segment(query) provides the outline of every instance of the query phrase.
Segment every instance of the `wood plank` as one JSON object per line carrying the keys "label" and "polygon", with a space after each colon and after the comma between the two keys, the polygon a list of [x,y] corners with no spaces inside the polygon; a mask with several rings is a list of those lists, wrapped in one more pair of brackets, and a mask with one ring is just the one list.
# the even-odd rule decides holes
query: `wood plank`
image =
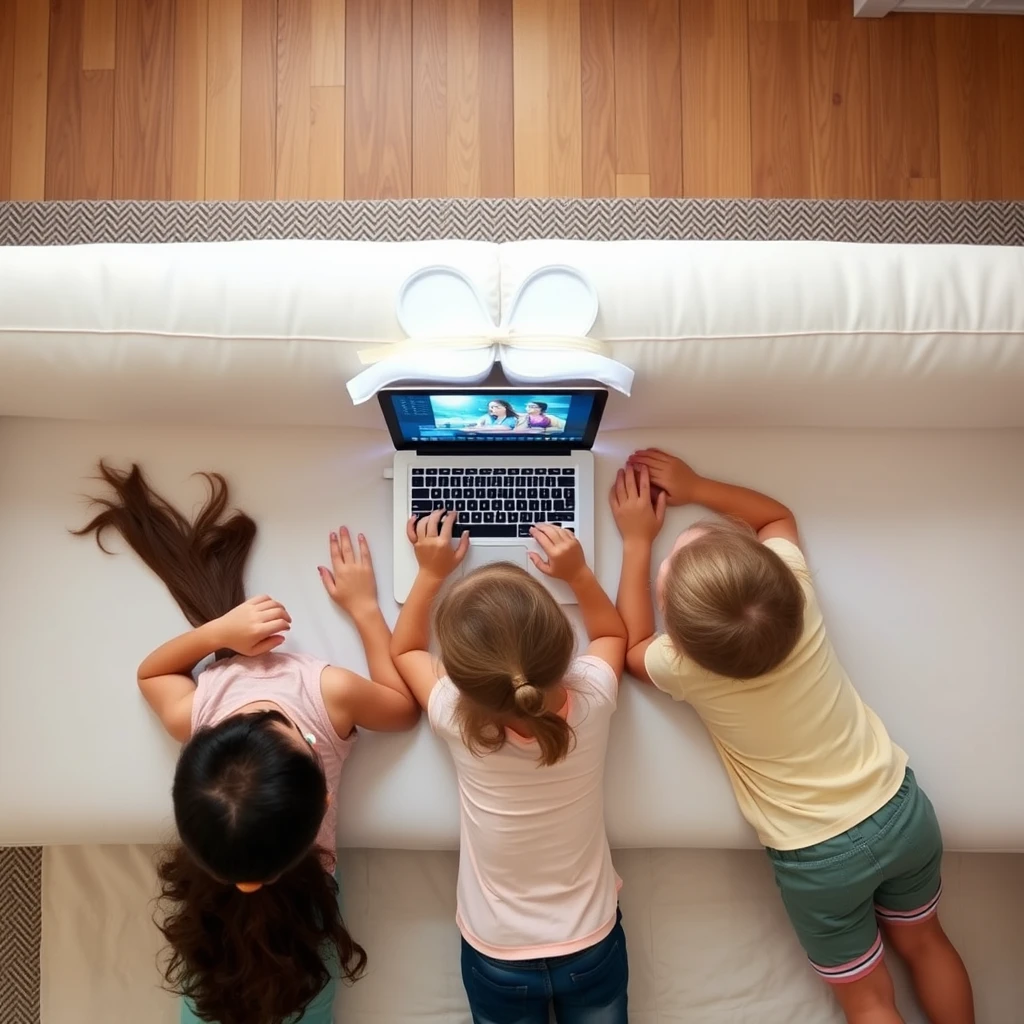
{"label": "wood plank", "polygon": [[11,136],[13,112],[13,79],[16,8],[12,3],[0,3],[0,201],[10,199],[11,154]]}
{"label": "wood plank", "polygon": [[939,77],[938,100],[941,197],[948,200],[966,199],[973,200],[998,198],[1002,195],[999,84],[999,26],[1002,19],[960,15],[941,15],[936,17],[937,62],[942,71]]}
{"label": "wood plank", "polygon": [[446,195],[475,197],[481,194],[480,169],[480,33],[478,0],[447,0],[446,35]]}
{"label": "wood plank", "polygon": [[113,189],[116,199],[165,199],[170,196],[172,173],[172,92],[168,85],[173,81],[174,49],[174,8],[161,0],[123,0],[118,6],[117,34],[119,54],[115,70],[115,101]]}
{"label": "wood plank", "polygon": [[513,103],[512,0],[479,0],[480,47],[480,65],[484,70],[480,80],[480,194],[491,197],[506,197],[514,195]]}
{"label": "wood plank", "polygon": [[240,198],[269,200],[275,197],[277,149],[277,0],[244,0],[242,21],[242,91],[240,121]]}
{"label": "wood plank", "polygon": [[412,155],[412,71],[411,64],[412,0],[378,0],[381,4],[380,19],[380,67],[378,79],[377,109],[383,123],[380,135],[379,173],[374,198],[409,198],[412,193],[411,175]]}
{"label": "wood plank", "polygon": [[176,0],[175,16],[174,51],[173,59],[174,75],[173,81],[171,198],[184,200],[205,199],[206,173],[208,41],[208,0]]}
{"label": "wood plank", "polygon": [[278,5],[276,170],[275,195],[277,199],[308,199],[309,179],[308,157],[310,149],[311,9],[310,0],[279,0]]}
{"label": "wood plank", "polygon": [[208,37],[205,196],[209,200],[238,200],[240,193],[240,164],[242,25],[242,0],[214,0],[208,14]]}
{"label": "wood plank", "polygon": [[417,197],[440,197],[447,196],[447,0],[418,0],[413,6],[412,60],[413,67],[412,172],[412,194]]}
{"label": "wood plank", "polygon": [[673,197],[683,195],[682,150],[680,0],[647,0],[648,82],[648,135],[650,178],[649,185],[651,195]]}
{"label": "wood plank", "polygon": [[311,19],[312,62],[311,69],[313,86],[345,86],[345,0],[312,0]]}
{"label": "wood plank", "polygon": [[14,18],[14,36],[11,93],[12,98],[9,195],[12,200],[42,200],[45,193],[45,172],[48,54],[49,4],[35,0],[17,0]]}
{"label": "wood plank", "polygon": [[616,178],[616,196],[620,198],[636,198],[649,197],[651,193],[651,176],[646,174],[618,174]]}
{"label": "wood plank", "polygon": [[580,44],[580,0],[549,0],[548,20],[550,37],[549,58],[549,126],[551,137],[549,177],[552,196],[582,196],[582,117],[581,108],[582,78]]}
{"label": "wood plank", "polygon": [[750,92],[752,191],[756,197],[801,197],[809,195],[811,190],[809,122],[808,30],[805,1],[799,0],[750,0],[748,34],[750,70]]}
{"label": "wood plank", "polygon": [[1008,200],[1024,200],[1024,18],[1004,18],[1000,24],[1000,53],[999,58],[1000,74],[999,97],[1000,101],[1002,161],[1001,169],[1002,183],[1002,198]]}
{"label": "wood plank", "polygon": [[115,66],[117,7],[117,0],[85,0],[83,16],[82,33],[81,68],[86,71],[101,70],[113,70]]}
{"label": "wood plank", "polygon": [[47,86],[45,192],[46,199],[77,199],[77,172],[80,164],[82,140],[80,83],[81,69],[83,0],[53,0],[50,4],[48,80]]}
{"label": "wood plank", "polygon": [[742,0],[686,0],[681,4],[682,70],[682,141],[683,181],[687,195],[707,197],[749,197],[751,193],[751,148],[747,5]]}
{"label": "wood plank", "polygon": [[113,197],[114,110],[115,76],[114,70],[90,70],[82,72],[80,89],[81,113],[81,163],[76,199],[109,199]]}
{"label": "wood plank", "polygon": [[814,0],[810,25],[810,39],[811,195],[823,198],[871,198],[874,192],[870,144],[871,130],[869,21],[854,18],[848,0]]}
{"label": "wood plank", "polygon": [[591,0],[580,5],[582,96],[582,157],[583,195],[594,197],[614,196],[616,192],[616,157],[617,153],[614,30],[615,9],[614,0]]}
{"label": "wood plank", "polygon": [[412,15],[410,0],[348,0],[346,28],[346,85],[345,150],[346,198],[400,198],[412,195]]}
{"label": "wood plank", "polygon": [[940,194],[938,107],[938,84],[934,16],[929,14],[891,15],[870,21],[870,86],[872,110],[870,147],[873,165],[874,192],[877,199],[938,199]]}
{"label": "wood plank", "polygon": [[615,0],[614,17],[615,106],[616,114],[616,170],[618,174],[648,174],[650,166],[650,110],[648,101],[649,69],[647,6],[634,0]]}
{"label": "wood plank", "polygon": [[514,168],[514,187],[516,197],[544,196],[550,194],[550,144],[548,94],[550,86],[548,0],[514,0],[513,9]]}
{"label": "wood plank", "polygon": [[344,197],[344,146],[345,90],[343,86],[313,87],[311,91],[311,113],[309,171],[309,199],[340,199]]}

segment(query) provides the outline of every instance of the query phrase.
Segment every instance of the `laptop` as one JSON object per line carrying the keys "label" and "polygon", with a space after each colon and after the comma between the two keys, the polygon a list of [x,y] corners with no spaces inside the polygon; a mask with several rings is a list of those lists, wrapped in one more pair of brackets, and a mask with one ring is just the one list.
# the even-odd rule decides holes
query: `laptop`
{"label": "laptop", "polygon": [[549,579],[533,567],[526,552],[541,550],[529,535],[532,525],[549,521],[576,532],[590,566],[594,556],[593,457],[591,450],[607,400],[606,390],[586,388],[518,388],[501,385],[488,388],[417,388],[383,389],[377,394],[396,452],[394,463],[394,591],[397,602],[405,602],[418,570],[407,532],[409,516],[423,516],[438,508],[458,511],[455,537],[468,529],[471,549],[459,570],[463,573],[494,561],[512,561],[542,581],[561,604],[576,603],[570,588],[561,581]]}

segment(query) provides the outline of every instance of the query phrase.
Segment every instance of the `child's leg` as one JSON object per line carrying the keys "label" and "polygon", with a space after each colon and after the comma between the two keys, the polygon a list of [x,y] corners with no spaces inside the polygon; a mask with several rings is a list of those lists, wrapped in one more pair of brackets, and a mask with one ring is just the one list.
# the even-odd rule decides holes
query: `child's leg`
{"label": "child's leg", "polygon": [[876,894],[876,913],[885,930],[889,945],[907,962],[919,1002],[933,1024],[973,1024],[975,1018],[971,983],[963,962],[938,922],[937,913],[941,892],[942,838],[934,810],[927,796],[918,788],[912,772],[908,771],[909,789],[902,812],[885,844],[875,848],[886,877]]}
{"label": "child's leg", "polygon": [[474,1024],[548,1024],[551,993],[546,966],[543,960],[516,962],[495,960],[478,952],[463,939],[461,963],[463,980]]}
{"label": "child's leg", "polygon": [[628,1024],[627,1004],[629,972],[625,937],[619,912],[616,925],[606,938],[593,946],[574,955],[548,961],[554,995],[554,1011],[557,1024]]}
{"label": "child's leg", "polygon": [[903,1024],[903,1019],[895,1008],[895,996],[891,977],[885,963],[881,962],[871,973],[857,981],[846,984],[832,986],[832,990],[845,1014],[848,1024]]}
{"label": "child's leg", "polygon": [[973,993],[969,976],[957,951],[944,932],[935,915],[919,923],[910,925],[887,924],[885,928],[888,944],[907,962],[918,999],[931,1024],[975,1024]]}

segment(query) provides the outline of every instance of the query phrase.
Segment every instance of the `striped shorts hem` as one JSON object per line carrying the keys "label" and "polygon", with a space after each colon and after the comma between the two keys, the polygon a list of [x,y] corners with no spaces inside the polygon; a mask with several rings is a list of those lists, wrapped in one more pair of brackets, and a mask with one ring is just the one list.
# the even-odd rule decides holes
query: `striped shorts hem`
{"label": "striped shorts hem", "polygon": [[856,981],[868,975],[883,960],[884,950],[880,933],[866,953],[845,964],[834,966],[822,966],[809,961],[817,974],[830,984],[843,984]]}
{"label": "striped shorts hem", "polygon": [[875,909],[876,916],[887,924],[892,925],[903,925],[919,923],[936,914],[942,893],[941,883],[939,888],[934,897],[921,907],[912,910],[898,911],[883,907],[876,904]]}

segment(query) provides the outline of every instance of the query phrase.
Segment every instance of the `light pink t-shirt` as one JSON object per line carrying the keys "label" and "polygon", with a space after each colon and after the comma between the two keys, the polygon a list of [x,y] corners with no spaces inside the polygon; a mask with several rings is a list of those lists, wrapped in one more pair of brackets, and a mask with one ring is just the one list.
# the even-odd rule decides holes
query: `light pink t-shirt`
{"label": "light pink t-shirt", "polygon": [[[272,652],[256,657],[237,656],[216,662],[199,674],[192,710],[192,731],[217,724],[251,702],[270,701],[280,706],[303,733],[311,733],[316,739],[315,750],[322,763],[328,791],[333,797],[338,787],[342,765],[350,753],[357,735],[354,730],[349,738],[343,740],[334,731],[323,700],[320,681],[326,662],[304,654]],[[315,842],[325,852],[325,867],[333,872],[336,858],[336,801],[331,799]]]}
{"label": "light pink t-shirt", "polygon": [[577,739],[564,760],[550,767],[539,764],[537,743],[510,732],[503,748],[478,757],[464,745],[455,715],[460,693],[447,677],[440,680],[430,695],[428,717],[433,730],[447,742],[457,769],[461,814],[457,923],[466,941],[479,952],[502,960],[521,960],[570,954],[590,947],[605,938],[615,925],[620,881],[613,868],[604,822],[604,763],[611,718],[616,706],[618,681],[611,667],[598,658],[586,656],[575,659],[567,676],[568,700],[563,712]]}

